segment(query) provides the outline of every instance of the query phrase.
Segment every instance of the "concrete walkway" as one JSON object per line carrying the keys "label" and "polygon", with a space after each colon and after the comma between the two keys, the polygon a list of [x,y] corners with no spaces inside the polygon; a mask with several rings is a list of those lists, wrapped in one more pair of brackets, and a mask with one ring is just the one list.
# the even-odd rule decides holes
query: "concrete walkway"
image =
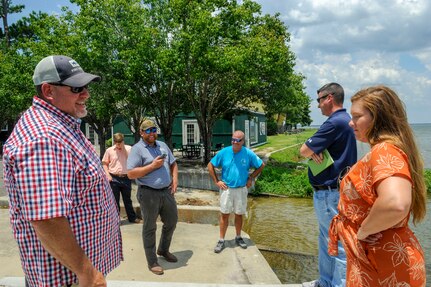
{"label": "concrete walkway", "polygon": [[[174,236],[171,250],[180,260],[176,263],[169,263],[162,258],[159,259],[159,264],[166,270],[164,275],[155,275],[148,270],[142,245],[141,234],[142,224],[129,224],[124,221],[121,227],[123,239],[124,260],[121,265],[107,276],[108,286],[222,286],[227,283],[229,286],[242,285],[280,286],[280,282],[258,249],[245,233],[244,237],[249,247],[244,250],[234,244],[234,227],[229,227],[227,235],[227,246],[219,255],[212,252],[218,237],[218,226],[207,224],[192,224],[182,222],[178,223]],[[18,249],[12,234],[6,209],[0,209],[0,267],[0,286],[15,286],[24,287],[23,273],[21,268]],[[161,227],[159,222],[158,229],[158,238]],[[288,285],[292,286],[302,286],[300,285]]]}
{"label": "concrete walkway", "polygon": [[[159,263],[165,270],[164,275],[155,275],[149,271],[147,267],[141,238],[142,224],[131,224],[123,220],[121,228],[123,240],[124,262],[107,276],[108,286],[117,287],[123,286],[134,287],[148,286],[161,287],[169,286],[218,287],[229,287],[249,285],[274,286],[303,286],[299,284],[282,285],[258,249],[248,235],[243,233],[244,239],[249,246],[246,250],[236,246],[234,240],[234,226],[229,226],[226,238],[226,248],[219,254],[215,254],[213,250],[218,239],[219,228],[217,224],[218,208],[214,205],[218,204],[218,193],[204,192],[193,190],[184,189],[176,194],[177,201],[184,201],[197,200],[206,202],[209,206],[196,206],[178,205],[180,221],[174,234],[171,250],[179,259],[177,263],[169,263],[160,257]],[[0,287],[24,287],[24,276],[21,266],[17,245],[13,237],[9,220],[7,195],[3,187],[3,180],[2,163],[0,159]],[[132,197],[134,207],[138,208],[134,193]],[[161,226],[159,222],[157,236],[159,239]]]}

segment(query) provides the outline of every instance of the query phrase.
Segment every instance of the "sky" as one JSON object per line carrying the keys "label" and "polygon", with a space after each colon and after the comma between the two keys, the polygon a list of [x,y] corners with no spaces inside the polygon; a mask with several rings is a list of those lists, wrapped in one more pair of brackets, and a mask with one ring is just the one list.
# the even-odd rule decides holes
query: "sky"
{"label": "sky", "polygon": [[[296,58],[295,70],[305,76],[306,93],[312,98],[311,109],[312,125],[320,125],[326,119],[317,107],[316,90],[325,84],[331,82],[337,82],[343,86],[345,91],[345,106],[350,112],[350,98],[356,91],[369,86],[384,84],[395,90],[405,104],[410,123],[431,123],[431,26],[428,21],[431,16],[431,1],[427,0],[264,0],[254,0],[261,5],[263,14],[280,14],[280,18],[286,25],[291,36],[289,45]],[[29,14],[33,10],[51,13],[60,13],[60,6],[72,6],[68,0],[13,0],[13,4],[25,4],[26,10],[21,14],[10,18],[10,21]]]}

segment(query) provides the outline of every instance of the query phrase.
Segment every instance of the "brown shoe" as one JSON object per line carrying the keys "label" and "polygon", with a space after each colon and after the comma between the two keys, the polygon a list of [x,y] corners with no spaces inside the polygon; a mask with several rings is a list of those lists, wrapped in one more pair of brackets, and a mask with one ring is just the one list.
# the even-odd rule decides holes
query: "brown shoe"
{"label": "brown shoe", "polygon": [[153,263],[150,267],[149,265],[149,270],[155,274],[157,275],[161,275],[164,274],[164,271],[162,267],[156,262],[157,263]]}
{"label": "brown shoe", "polygon": [[136,223],[137,224],[142,223],[142,219],[137,218],[133,221],[129,221],[132,223]]}
{"label": "brown shoe", "polygon": [[173,254],[168,251],[163,252],[159,251],[157,251],[157,255],[162,256],[167,260],[165,261],[172,262],[176,262],[178,261],[177,257],[173,255]]}

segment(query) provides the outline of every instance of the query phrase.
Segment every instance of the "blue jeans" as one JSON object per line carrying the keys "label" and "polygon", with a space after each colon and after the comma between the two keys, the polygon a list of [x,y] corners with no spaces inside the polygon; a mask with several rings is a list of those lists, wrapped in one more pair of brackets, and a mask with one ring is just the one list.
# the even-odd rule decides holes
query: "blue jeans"
{"label": "blue jeans", "polygon": [[339,193],[337,189],[329,189],[327,190],[314,190],[313,201],[315,211],[319,227],[319,234],[318,238],[319,252],[318,256],[319,272],[320,276],[319,281],[319,286],[330,287],[334,286],[337,287],[345,286],[346,282],[346,257],[344,249],[341,243],[338,244],[338,256],[335,257],[328,254],[328,240],[329,242],[328,230],[332,219],[338,212]]}

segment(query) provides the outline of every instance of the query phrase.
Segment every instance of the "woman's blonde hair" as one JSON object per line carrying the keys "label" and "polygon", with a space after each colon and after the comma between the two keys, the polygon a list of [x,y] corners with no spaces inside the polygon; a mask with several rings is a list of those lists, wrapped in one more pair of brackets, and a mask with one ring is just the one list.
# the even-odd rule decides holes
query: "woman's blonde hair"
{"label": "woman's blonde hair", "polygon": [[417,146],[413,132],[408,122],[404,104],[393,90],[385,86],[375,86],[359,90],[351,99],[352,103],[358,101],[372,114],[372,122],[369,129],[365,134],[371,146],[383,142],[389,142],[400,148],[407,155],[409,168],[412,179],[412,203],[411,208],[414,224],[423,220],[426,214],[426,187],[424,177],[424,167],[422,157]]}

